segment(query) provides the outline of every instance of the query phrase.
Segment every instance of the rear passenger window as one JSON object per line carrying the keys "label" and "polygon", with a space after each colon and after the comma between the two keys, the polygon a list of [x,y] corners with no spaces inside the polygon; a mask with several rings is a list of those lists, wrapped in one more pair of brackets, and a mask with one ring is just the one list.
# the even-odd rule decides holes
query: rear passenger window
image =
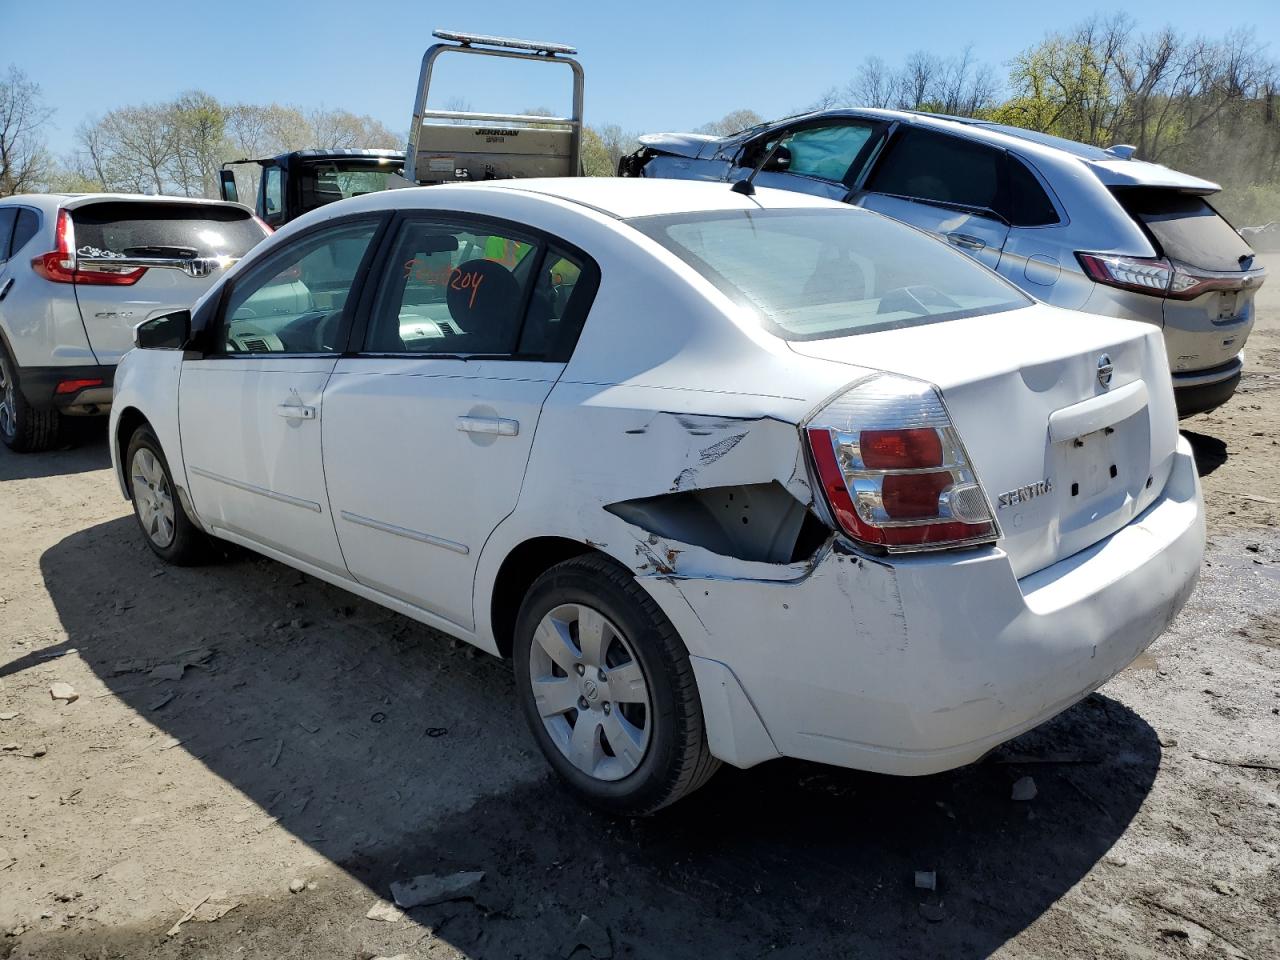
{"label": "rear passenger window", "polygon": [[1013,225],[1026,227],[1050,225],[1060,222],[1056,209],[1038,180],[1022,161],[1010,154],[1007,161],[1008,188],[1010,196],[1010,220]]}
{"label": "rear passenger window", "polygon": [[10,256],[16,254],[33,238],[38,231],[39,223],[39,218],[33,210],[21,208],[18,213],[14,230]]}
{"label": "rear passenger window", "polygon": [[376,301],[364,350],[373,353],[422,353],[508,355],[516,352],[531,286],[546,292],[537,275],[545,254],[538,241],[505,228],[487,232],[480,226],[411,220],[402,225],[389,261],[389,267]]}
{"label": "rear passenger window", "polygon": [[890,144],[886,155],[871,175],[867,187],[871,191],[922,200],[1002,210],[1000,171],[1005,157],[1002,151],[955,137],[915,128],[908,128]]}
{"label": "rear passenger window", "polygon": [[593,292],[589,272],[577,258],[553,246],[545,254],[530,301],[518,348],[519,354],[538,356],[554,360],[567,360],[580,333]]}
{"label": "rear passenger window", "polygon": [[10,243],[16,218],[17,209],[13,207],[0,207],[0,262],[8,261],[10,254]]}

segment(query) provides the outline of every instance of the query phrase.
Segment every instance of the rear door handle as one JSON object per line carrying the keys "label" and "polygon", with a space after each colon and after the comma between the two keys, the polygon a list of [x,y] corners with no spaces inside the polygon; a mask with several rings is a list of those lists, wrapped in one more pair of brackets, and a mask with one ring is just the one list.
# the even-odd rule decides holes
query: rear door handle
{"label": "rear door handle", "polygon": [[0,288],[0,301],[3,301],[9,292],[14,283],[14,278],[10,277]]}
{"label": "rear door handle", "polygon": [[316,410],[315,406],[309,406],[296,403],[283,403],[276,406],[275,411],[277,415],[292,420],[313,420],[316,416]]}
{"label": "rear door handle", "polygon": [[464,432],[505,436],[517,436],[519,431],[519,423],[515,420],[493,417],[459,416],[456,421],[457,430]]}
{"label": "rear door handle", "polygon": [[949,233],[945,235],[948,241],[954,245],[968,249],[981,250],[985,248],[986,244],[982,239],[970,235],[959,233]]}

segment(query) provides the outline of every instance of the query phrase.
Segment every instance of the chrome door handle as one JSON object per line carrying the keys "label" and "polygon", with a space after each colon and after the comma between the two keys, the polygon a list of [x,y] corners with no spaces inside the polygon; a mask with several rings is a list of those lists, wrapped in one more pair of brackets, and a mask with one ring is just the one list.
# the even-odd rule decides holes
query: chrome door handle
{"label": "chrome door handle", "polygon": [[313,420],[316,416],[316,407],[303,405],[295,403],[284,403],[276,406],[275,411],[278,416],[293,420]]}
{"label": "chrome door handle", "polygon": [[973,236],[960,233],[949,233],[945,235],[947,240],[954,245],[969,249],[980,250],[985,248],[986,244],[982,239]]}
{"label": "chrome door handle", "polygon": [[458,416],[456,420],[456,426],[457,430],[464,432],[504,436],[517,436],[519,431],[519,423],[515,420],[493,417]]}

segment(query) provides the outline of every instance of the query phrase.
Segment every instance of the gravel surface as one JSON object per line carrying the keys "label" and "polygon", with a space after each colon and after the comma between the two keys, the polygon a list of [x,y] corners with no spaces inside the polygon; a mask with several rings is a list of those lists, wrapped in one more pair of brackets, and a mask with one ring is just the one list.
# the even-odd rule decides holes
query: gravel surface
{"label": "gravel surface", "polygon": [[[1199,588],[1168,634],[1098,693],[975,766],[930,778],[897,779],[779,761],[746,772],[724,769],[704,791],[651,821],[614,821],[580,808],[552,780],[516,712],[509,666],[290,569],[246,554],[201,570],[162,568],[145,547],[111,477],[100,424],[86,424],[76,447],[39,456],[0,458],[0,957],[544,958],[875,957],[1275,957],[1280,954],[1280,534],[1280,257],[1273,257],[1243,389],[1223,411],[1186,421],[1202,472],[1212,540]],[[399,911],[390,884],[417,878],[422,886],[458,884],[468,898]]]}

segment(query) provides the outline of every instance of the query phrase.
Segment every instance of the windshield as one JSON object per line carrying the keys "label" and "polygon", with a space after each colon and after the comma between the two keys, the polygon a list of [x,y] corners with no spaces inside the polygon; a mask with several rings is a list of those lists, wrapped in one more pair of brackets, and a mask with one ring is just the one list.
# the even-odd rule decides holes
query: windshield
{"label": "windshield", "polygon": [[852,208],[813,210],[763,210],[671,215],[633,219],[629,223],[670,250],[737,302],[754,309],[767,329],[787,340],[824,339],[1023,308],[1033,301],[986,268],[921,232],[888,219]]}
{"label": "windshield", "polygon": [[297,173],[299,191],[303,210],[310,210],[338,200],[381,191],[387,188],[388,173],[399,172],[399,165],[388,163],[373,165],[367,163],[355,164],[343,164],[331,161],[301,167]]}

